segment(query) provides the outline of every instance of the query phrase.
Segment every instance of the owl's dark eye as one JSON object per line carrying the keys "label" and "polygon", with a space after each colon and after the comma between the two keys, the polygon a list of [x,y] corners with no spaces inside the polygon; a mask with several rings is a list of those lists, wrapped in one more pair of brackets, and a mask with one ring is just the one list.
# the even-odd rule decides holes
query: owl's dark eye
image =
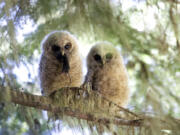
{"label": "owl's dark eye", "polygon": [[66,50],[70,49],[72,45],[69,41],[64,47]]}
{"label": "owl's dark eye", "polygon": [[55,52],[60,51],[60,47],[57,45],[53,45],[52,47],[52,51]]}
{"label": "owl's dark eye", "polygon": [[106,59],[109,60],[111,60],[113,56],[112,53],[107,53],[106,55]]}
{"label": "owl's dark eye", "polygon": [[98,62],[102,61],[101,60],[101,56],[97,54],[95,55],[94,56],[94,60]]}

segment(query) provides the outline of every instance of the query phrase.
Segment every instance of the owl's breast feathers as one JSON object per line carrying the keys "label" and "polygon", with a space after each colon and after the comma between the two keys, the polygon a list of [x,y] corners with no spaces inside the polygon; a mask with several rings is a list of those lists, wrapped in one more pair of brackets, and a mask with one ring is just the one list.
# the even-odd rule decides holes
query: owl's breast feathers
{"label": "owl's breast feathers", "polygon": [[45,94],[46,95],[50,93],[63,87],[78,87],[81,85],[82,81],[82,70],[80,70],[82,65],[82,62],[68,61],[67,57],[62,59],[65,59],[61,61],[59,61],[46,58],[48,57],[42,56],[41,58],[40,71],[40,75],[39,73],[41,80],[41,86],[43,89],[43,91]]}
{"label": "owl's breast feathers", "polygon": [[125,67],[122,65],[117,63],[114,65],[112,64],[111,66],[109,65],[97,70],[95,70],[92,81],[92,88],[93,90],[97,90],[103,95],[110,100],[113,101],[118,104],[122,106],[126,105],[127,104],[129,92],[127,74],[125,71]]}

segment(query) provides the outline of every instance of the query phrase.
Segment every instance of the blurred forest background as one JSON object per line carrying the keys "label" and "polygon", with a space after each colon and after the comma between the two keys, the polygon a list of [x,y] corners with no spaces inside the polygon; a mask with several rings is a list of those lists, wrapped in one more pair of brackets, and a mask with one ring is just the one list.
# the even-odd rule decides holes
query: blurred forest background
{"label": "blurred forest background", "polygon": [[[0,0],[0,85],[15,90],[27,91],[34,94],[40,94],[37,73],[37,67],[41,52],[40,47],[41,41],[45,35],[53,30],[68,30],[76,36],[81,44],[80,50],[85,58],[84,48],[90,48],[90,45],[98,41],[107,41],[111,42],[119,48],[125,62],[129,76],[129,83],[132,94],[128,109],[139,114],[159,115],[160,116],[164,115],[169,117],[180,118],[180,0],[89,0],[4,0]],[[29,134],[50,134],[52,128],[56,123],[47,124],[47,119],[42,113],[42,111],[9,103],[0,102],[0,135]],[[162,132],[163,135],[173,134],[172,132]]]}

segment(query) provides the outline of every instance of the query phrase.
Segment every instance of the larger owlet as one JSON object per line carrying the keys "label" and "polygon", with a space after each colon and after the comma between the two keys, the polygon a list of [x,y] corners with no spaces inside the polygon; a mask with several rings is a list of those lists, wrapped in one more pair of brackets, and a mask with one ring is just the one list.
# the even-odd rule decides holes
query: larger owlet
{"label": "larger owlet", "polygon": [[106,98],[111,101],[123,107],[127,105],[129,95],[128,80],[127,72],[125,67],[121,56],[117,49],[114,46],[107,42],[100,42],[93,46],[89,53],[87,57],[87,62],[88,72],[86,78],[85,83],[90,82],[91,85],[93,90],[96,90]]}
{"label": "larger owlet", "polygon": [[64,87],[78,87],[81,85],[83,77],[82,74],[82,62],[81,58],[79,54],[77,42],[74,36],[69,33],[70,32],[64,31],[54,31],[47,35],[44,39],[42,43],[42,53],[39,65],[39,71],[40,83],[41,89],[43,94],[47,96],[54,92],[54,91]]}

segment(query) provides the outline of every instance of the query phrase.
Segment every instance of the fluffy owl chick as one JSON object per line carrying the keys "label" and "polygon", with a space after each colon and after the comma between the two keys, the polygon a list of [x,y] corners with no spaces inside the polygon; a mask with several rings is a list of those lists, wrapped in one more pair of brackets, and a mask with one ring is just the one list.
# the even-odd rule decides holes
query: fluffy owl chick
{"label": "fluffy owl chick", "polygon": [[79,54],[77,42],[74,36],[69,33],[70,32],[64,31],[54,31],[47,35],[42,42],[42,53],[39,65],[39,73],[41,90],[43,94],[47,96],[54,92],[54,91],[64,87],[78,87],[81,85],[83,77],[82,74],[82,62],[81,58]]}
{"label": "fluffy owl chick", "polygon": [[109,100],[123,107],[127,105],[129,94],[128,83],[128,79],[126,69],[125,67],[121,56],[114,46],[107,42],[100,42],[93,46],[89,53],[87,57],[87,62],[88,72],[86,78],[85,83],[90,82],[91,85],[93,90],[96,90]]}

